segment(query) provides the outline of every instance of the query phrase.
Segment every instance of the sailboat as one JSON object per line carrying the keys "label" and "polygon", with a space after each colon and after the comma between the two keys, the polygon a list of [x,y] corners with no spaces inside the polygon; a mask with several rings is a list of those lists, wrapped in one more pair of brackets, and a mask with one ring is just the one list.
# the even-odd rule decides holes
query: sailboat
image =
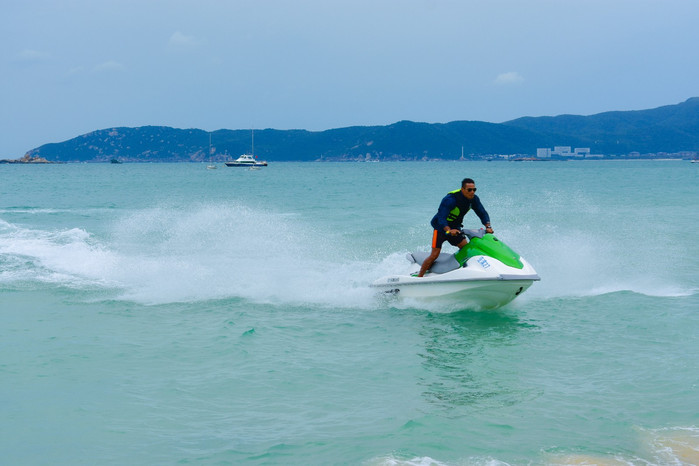
{"label": "sailboat", "polygon": [[[212,154],[211,147],[212,149],[211,138],[211,133],[209,133],[209,158],[211,158],[211,152]],[[207,169],[212,170],[212,169],[216,169],[218,168],[217,165],[210,163],[207,165]]]}
{"label": "sailboat", "polygon": [[254,130],[251,132],[252,136],[252,147],[251,154],[244,154],[239,157],[235,161],[231,161],[225,162],[225,165],[229,167],[248,167],[252,169],[258,169],[268,165],[266,161],[257,161],[254,155]]}

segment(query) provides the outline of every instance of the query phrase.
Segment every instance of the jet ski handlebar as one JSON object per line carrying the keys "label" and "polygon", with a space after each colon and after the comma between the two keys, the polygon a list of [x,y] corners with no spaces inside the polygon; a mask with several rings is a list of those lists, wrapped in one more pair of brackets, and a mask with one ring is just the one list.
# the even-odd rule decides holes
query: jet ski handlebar
{"label": "jet ski handlebar", "polygon": [[483,237],[486,233],[484,229],[480,228],[482,229],[462,229],[461,232],[470,239],[475,237],[479,238],[483,238]]}

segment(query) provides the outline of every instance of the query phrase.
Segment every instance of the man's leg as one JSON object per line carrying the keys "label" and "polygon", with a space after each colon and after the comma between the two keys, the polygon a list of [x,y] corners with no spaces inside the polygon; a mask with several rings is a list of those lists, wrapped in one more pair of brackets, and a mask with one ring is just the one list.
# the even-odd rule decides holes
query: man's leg
{"label": "man's leg", "polygon": [[441,251],[441,248],[432,248],[431,253],[428,257],[424,260],[419,273],[417,277],[423,277],[427,270],[431,267],[434,262],[438,257]]}
{"label": "man's leg", "polygon": [[[418,272],[418,277],[423,277],[424,275],[430,268],[434,262],[438,257],[441,251],[441,248],[437,248],[433,247],[429,256],[424,260],[419,273]],[[468,243],[468,239],[465,238],[455,246],[460,249],[464,247]]]}

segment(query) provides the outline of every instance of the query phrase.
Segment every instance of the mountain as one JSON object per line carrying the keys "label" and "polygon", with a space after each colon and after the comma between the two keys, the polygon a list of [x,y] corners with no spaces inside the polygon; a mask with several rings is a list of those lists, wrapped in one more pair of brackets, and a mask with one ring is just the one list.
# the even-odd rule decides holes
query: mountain
{"label": "mountain", "polygon": [[[261,160],[278,161],[351,160],[377,159],[388,160],[457,159],[463,155],[476,158],[496,154],[534,155],[539,147],[567,146],[591,148],[593,153],[621,155],[636,151],[643,153],[693,151],[699,150],[699,98],[694,97],[682,103],[648,110],[607,112],[589,116],[563,115],[552,117],[525,117],[498,124],[475,121],[460,121],[433,124],[404,121],[385,126],[356,126],[320,131],[263,129],[254,132],[255,153]],[[181,129],[159,126],[123,127],[99,130],[62,142],[43,145],[28,152],[24,157],[40,157],[57,162],[105,162],[115,159],[136,162],[194,162],[231,160],[251,149],[252,138],[249,130],[218,130],[211,133],[197,129]],[[209,136],[213,148],[209,154]]]}
{"label": "mountain", "polygon": [[596,152],[608,154],[624,154],[634,151],[644,153],[694,151],[699,150],[699,98],[695,97],[676,105],[670,105],[648,110],[607,112],[589,116],[562,115],[554,117],[524,117],[504,123],[509,126],[555,137],[559,141],[574,135],[581,146],[590,147]]}

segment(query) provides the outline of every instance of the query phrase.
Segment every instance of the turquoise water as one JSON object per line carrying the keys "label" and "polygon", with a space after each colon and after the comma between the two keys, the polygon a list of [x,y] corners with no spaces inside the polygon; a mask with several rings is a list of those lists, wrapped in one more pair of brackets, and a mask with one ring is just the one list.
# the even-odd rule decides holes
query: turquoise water
{"label": "turquoise water", "polygon": [[[692,464],[699,462],[699,182],[699,166],[685,162],[599,162],[527,163],[277,163],[259,171],[191,164],[0,166],[0,451],[5,464],[365,464],[373,465]],[[485,312],[434,304],[378,299],[368,286],[376,277],[406,269],[405,252],[427,248],[432,234],[428,223],[443,195],[467,176],[474,178],[498,236],[533,264],[542,279],[506,308]],[[467,226],[479,227],[472,212]]]}

